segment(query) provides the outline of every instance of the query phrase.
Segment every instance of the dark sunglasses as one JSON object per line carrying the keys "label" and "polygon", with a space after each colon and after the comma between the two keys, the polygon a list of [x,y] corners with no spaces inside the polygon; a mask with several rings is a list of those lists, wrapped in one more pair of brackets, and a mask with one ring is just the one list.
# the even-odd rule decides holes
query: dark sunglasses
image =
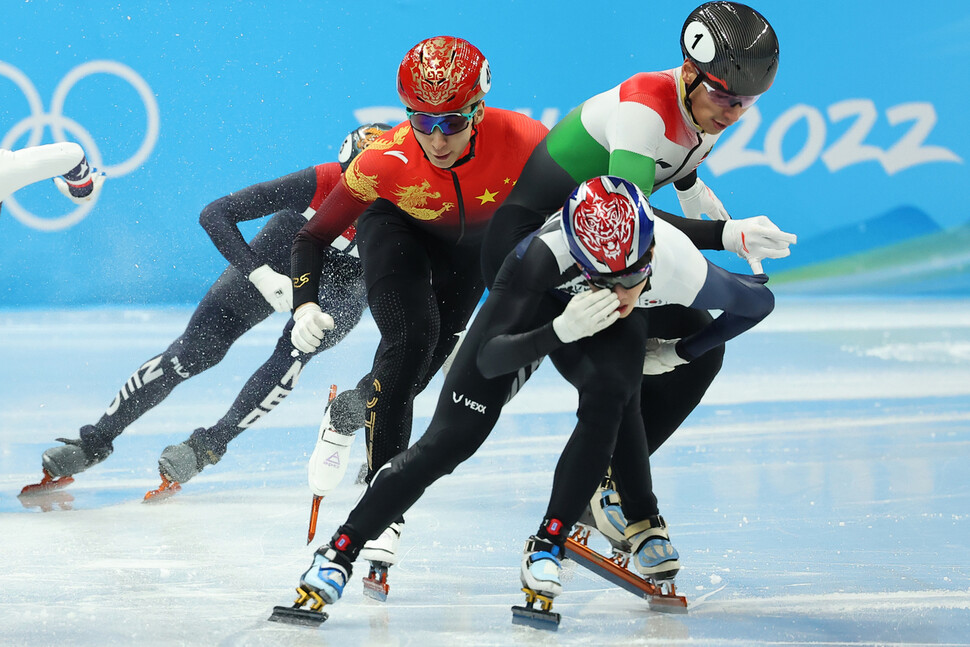
{"label": "dark sunglasses", "polygon": [[438,128],[444,136],[453,135],[466,130],[469,126],[481,103],[476,103],[469,113],[454,112],[444,113],[438,113],[416,112],[407,107],[406,114],[413,129],[425,135],[433,135],[433,129]]}
{"label": "dark sunglasses", "polygon": [[761,95],[748,96],[740,95],[735,95],[716,88],[707,82],[702,80],[702,84],[707,91],[708,96],[715,105],[726,108],[730,108],[736,105],[740,105],[743,109],[747,109],[757,101]]}
{"label": "dark sunglasses", "polygon": [[582,271],[585,278],[592,286],[603,289],[611,290],[618,285],[626,289],[630,289],[638,285],[651,276],[652,272],[652,268],[651,264],[647,264],[644,268],[627,273],[618,275],[603,275],[591,274],[584,270]]}

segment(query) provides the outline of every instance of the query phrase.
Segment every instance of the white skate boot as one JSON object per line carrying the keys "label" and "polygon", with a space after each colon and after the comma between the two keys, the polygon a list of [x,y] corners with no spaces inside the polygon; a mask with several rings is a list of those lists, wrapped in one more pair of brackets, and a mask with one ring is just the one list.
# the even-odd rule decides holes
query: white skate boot
{"label": "white skate boot", "polygon": [[678,553],[671,543],[665,522],[659,514],[639,522],[628,525],[626,532],[626,536],[634,549],[633,560],[636,571],[646,578],[655,582],[674,579],[680,568]]}
{"label": "white skate boot", "polygon": [[360,558],[370,561],[393,565],[399,562],[398,550],[401,535],[403,531],[404,521],[390,523],[389,527],[376,539],[366,542],[359,555]]}
{"label": "white skate boot", "polygon": [[[563,591],[560,578],[561,564],[560,559],[563,555],[562,547],[552,542],[533,535],[526,541],[521,562],[520,577],[522,589],[526,596],[526,606],[512,606],[513,623],[544,629],[557,629],[560,621],[560,614],[551,611],[553,599]],[[538,610],[534,605],[538,602]]]}
{"label": "white skate boot", "polygon": [[399,561],[398,549],[404,524],[403,520],[398,522],[394,522],[376,539],[366,542],[358,557],[370,561],[370,570],[368,576],[363,579],[364,595],[380,601],[386,601],[389,588],[387,577],[388,568]]}
{"label": "white skate boot", "polygon": [[622,566],[626,566],[629,561],[631,550],[631,546],[625,535],[627,521],[620,505],[620,497],[611,478],[607,476],[599,486],[591,499],[589,504],[578,522],[579,526],[573,537],[582,544],[587,544],[589,535],[589,529],[594,528],[608,540],[613,550],[612,560]]}
{"label": "white skate boot", "polygon": [[348,555],[338,549],[332,543],[316,549],[311,567],[301,577],[297,589],[298,597],[292,606],[275,606],[270,621],[316,627],[328,619],[328,614],[323,611],[325,605],[335,603],[339,600],[352,573],[352,563]]}
{"label": "white skate boot", "polygon": [[523,553],[520,572],[520,579],[524,589],[531,590],[538,598],[554,598],[562,592],[562,585],[560,579],[562,548],[547,540],[540,539],[533,535],[526,543]]}
{"label": "white skate boot", "polygon": [[326,410],[319,429],[318,439],[308,463],[308,485],[315,496],[325,496],[338,486],[347,469],[350,451],[356,434],[352,431],[349,435],[336,430],[331,421],[331,414],[333,407],[332,401]]}
{"label": "white skate boot", "polygon": [[310,568],[301,576],[300,585],[304,592],[322,604],[333,604],[341,597],[346,584],[352,572],[352,566],[343,553],[340,553],[329,546],[316,551]]}

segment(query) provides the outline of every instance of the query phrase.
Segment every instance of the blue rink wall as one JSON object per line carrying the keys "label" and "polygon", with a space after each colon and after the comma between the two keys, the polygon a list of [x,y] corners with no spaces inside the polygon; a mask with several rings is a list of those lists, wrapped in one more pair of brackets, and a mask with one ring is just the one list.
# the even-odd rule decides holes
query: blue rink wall
{"label": "blue rink wall", "polygon": [[[638,72],[670,68],[680,64],[679,29],[695,2],[527,2],[500,0],[486,4],[403,1],[366,3],[292,1],[285,3],[215,2],[201,8],[185,2],[123,3],[96,1],[83,3],[19,2],[3,7],[5,41],[0,53],[0,146],[10,148],[67,139],[84,144],[92,163],[110,176],[101,199],[87,211],[76,210],[47,182],[24,189],[5,202],[0,213],[0,308],[196,303],[225,264],[196,221],[206,203],[247,185],[332,159],[344,134],[361,121],[403,119],[394,85],[396,68],[405,51],[422,38],[443,33],[465,37],[486,53],[494,75],[489,105],[524,111],[551,126],[574,105]],[[914,5],[900,1],[787,3],[770,0],[752,3],[773,23],[781,42],[781,67],[773,88],[725,135],[700,172],[735,218],[764,214],[800,238],[790,259],[765,263],[779,291],[968,295],[970,215],[959,200],[969,180],[970,131],[965,124],[966,92],[960,90],[970,58],[970,6],[953,0]],[[654,197],[658,206],[679,211],[672,188]],[[718,261],[739,272],[746,266],[721,254]],[[261,223],[249,223],[243,232],[251,236]]]}

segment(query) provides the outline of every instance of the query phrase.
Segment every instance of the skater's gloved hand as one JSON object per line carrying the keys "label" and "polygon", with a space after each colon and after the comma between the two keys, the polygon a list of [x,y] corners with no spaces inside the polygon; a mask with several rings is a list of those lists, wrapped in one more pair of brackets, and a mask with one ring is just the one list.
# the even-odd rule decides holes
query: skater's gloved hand
{"label": "skater's gloved hand", "polygon": [[93,168],[90,177],[91,183],[90,190],[84,186],[78,186],[70,184],[61,177],[54,177],[53,180],[58,190],[66,197],[76,204],[81,205],[96,199],[100,192],[103,184],[106,178],[105,174]]}
{"label": "skater's gloved hand", "polygon": [[734,252],[749,263],[754,273],[759,274],[764,273],[760,261],[766,258],[782,258],[790,255],[789,245],[797,243],[796,235],[781,231],[768,217],[762,216],[725,222],[722,237],[722,242],[725,250]]}
{"label": "skater's gloved hand", "polygon": [[620,299],[610,290],[600,289],[587,291],[572,297],[563,313],[553,320],[553,328],[560,340],[564,343],[570,343],[582,338],[590,336],[609,326],[619,318],[619,313],[617,309]]}
{"label": "skater's gloved hand", "polygon": [[334,321],[330,315],[323,312],[318,304],[310,302],[300,306],[294,314],[294,326],[291,332],[291,341],[294,347],[305,353],[312,353],[318,348],[322,340],[324,331],[334,329]]}
{"label": "skater's gloved hand", "polygon": [[667,339],[649,338],[646,343],[646,354],[643,369],[643,375],[657,375],[669,372],[679,365],[686,364],[687,360],[680,357],[676,351],[676,345],[680,338],[674,339]]}
{"label": "skater's gloved hand", "polygon": [[688,219],[700,219],[703,214],[707,215],[709,219],[726,221],[732,219],[721,202],[713,192],[701,179],[697,178],[695,183],[688,189],[683,191],[675,189],[684,215]]}
{"label": "skater's gloved hand", "polygon": [[277,312],[289,312],[292,308],[292,281],[290,277],[276,272],[269,266],[265,264],[258,267],[247,276],[269,304]]}

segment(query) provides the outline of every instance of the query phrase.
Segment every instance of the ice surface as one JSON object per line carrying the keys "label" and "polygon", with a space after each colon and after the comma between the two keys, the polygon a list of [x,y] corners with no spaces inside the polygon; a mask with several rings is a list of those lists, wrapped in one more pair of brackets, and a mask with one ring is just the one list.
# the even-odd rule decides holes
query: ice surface
{"label": "ice surface", "polygon": [[[277,314],[240,341],[220,365],[187,383],[120,437],[109,460],[81,475],[47,514],[15,497],[21,486],[38,478],[42,449],[98,418],[128,375],[182,332],[189,310],[0,311],[0,641],[11,645],[608,645],[874,645],[970,645],[970,302],[782,299],[768,321],[729,344],[723,371],[696,412],[653,460],[656,489],[684,566],[677,588],[691,600],[687,616],[650,612],[644,602],[574,567],[567,570],[565,592],[554,606],[564,617],[557,634],[511,625],[510,606],[520,603],[518,564],[522,543],[541,521],[557,456],[571,427],[575,395],[547,364],[512,403],[482,450],[455,473],[434,485],[407,516],[401,565],[392,568],[390,598],[384,605],[362,597],[359,572],[319,630],[266,622],[273,605],[287,604],[315,546],[305,546],[310,499],[304,471],[330,383],[348,387],[364,372],[373,352],[377,332],[369,317],[343,343],[308,366],[295,393],[270,416],[231,444],[229,453],[165,504],[141,505],[142,493],[156,486],[159,451],[220,417],[252,370],[266,359],[284,320]],[[325,542],[359,496],[352,468],[343,485],[322,506],[317,541]],[[433,406],[437,379],[417,403],[415,437],[421,433]],[[364,459],[360,440],[352,449],[353,465]]]}

